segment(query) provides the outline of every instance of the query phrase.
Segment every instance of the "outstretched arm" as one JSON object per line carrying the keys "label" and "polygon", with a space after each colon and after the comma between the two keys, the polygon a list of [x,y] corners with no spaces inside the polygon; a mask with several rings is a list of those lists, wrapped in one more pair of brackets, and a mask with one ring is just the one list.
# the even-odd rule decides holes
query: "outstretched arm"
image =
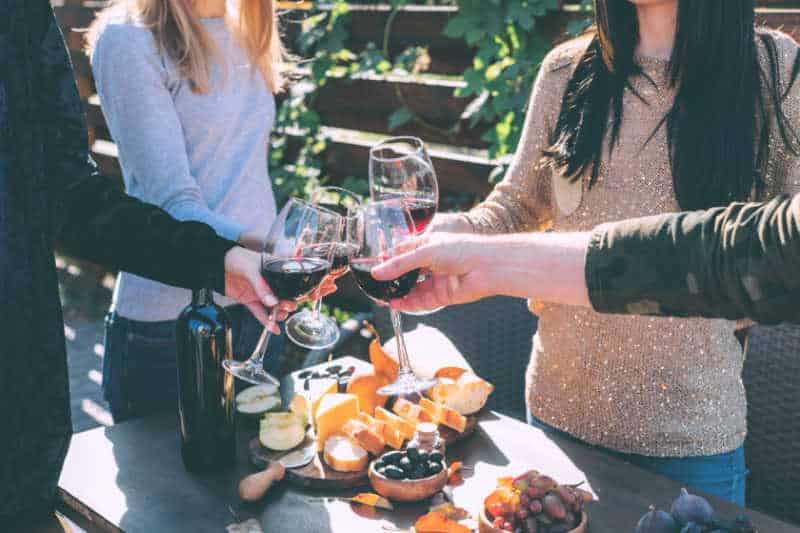
{"label": "outstretched arm", "polygon": [[714,317],[731,319],[750,318],[767,324],[800,319],[800,194],[763,203],[738,204],[702,212],[670,214],[603,225],[591,233],[561,234],[532,234],[486,237],[451,234],[442,234],[420,238],[410,250],[401,250],[395,258],[372,270],[378,279],[390,279],[415,268],[431,269],[432,277],[403,299],[392,303],[397,309],[408,310],[463,303],[494,294],[527,297],[573,305],[590,306],[603,313]]}

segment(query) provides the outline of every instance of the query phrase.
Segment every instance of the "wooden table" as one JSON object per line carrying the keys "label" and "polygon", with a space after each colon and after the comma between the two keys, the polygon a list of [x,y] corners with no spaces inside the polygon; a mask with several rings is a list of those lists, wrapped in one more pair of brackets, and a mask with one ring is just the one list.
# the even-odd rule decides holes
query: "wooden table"
{"label": "wooden table", "polygon": [[[348,503],[323,497],[352,495],[305,492],[283,484],[276,487],[258,504],[242,505],[237,498],[237,482],[251,470],[243,450],[235,468],[216,475],[199,476],[186,473],[180,459],[176,421],[174,415],[162,415],[78,434],[73,439],[59,485],[62,503],[92,522],[95,531],[159,532],[223,532],[237,514],[240,520],[256,518],[267,532],[353,533],[367,531],[383,531],[384,524],[407,529],[426,509],[425,504],[399,505],[394,512],[357,515]],[[447,455],[475,468],[463,485],[452,490],[455,503],[474,512],[479,509],[483,498],[495,485],[495,478],[536,468],[565,483],[585,482],[599,497],[599,501],[589,507],[591,533],[617,533],[630,531],[651,503],[667,508],[681,487],[678,483],[647,472],[580,444],[548,436],[539,430],[509,418],[488,411],[480,417],[478,429],[470,439],[451,447]],[[755,512],[747,512],[763,533],[800,532],[800,528],[790,526]],[[741,512],[737,507],[711,499],[720,515],[732,517]]]}

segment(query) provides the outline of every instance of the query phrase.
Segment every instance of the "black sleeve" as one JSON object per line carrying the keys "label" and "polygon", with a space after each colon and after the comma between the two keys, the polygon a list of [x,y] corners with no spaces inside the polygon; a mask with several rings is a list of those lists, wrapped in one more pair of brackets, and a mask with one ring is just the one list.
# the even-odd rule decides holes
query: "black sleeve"
{"label": "black sleeve", "polygon": [[763,323],[800,322],[800,194],[793,197],[782,196],[767,203],[737,204],[704,212],[674,214],[608,224],[595,230],[587,255],[586,279],[592,304],[598,312],[611,313],[715,317],[731,319],[749,318]]}
{"label": "black sleeve", "polygon": [[194,288],[210,284],[218,291],[224,292],[224,255],[235,243],[221,238],[207,225],[197,222],[179,222],[162,210],[126,195],[108,178],[100,175],[88,155],[84,112],[62,36],[51,10],[48,27],[44,28],[42,43],[42,87],[54,87],[55,91],[44,93],[38,109],[46,126],[44,159],[49,182],[50,213],[53,217],[54,234],[65,251],[117,269],[123,270],[175,286]]}

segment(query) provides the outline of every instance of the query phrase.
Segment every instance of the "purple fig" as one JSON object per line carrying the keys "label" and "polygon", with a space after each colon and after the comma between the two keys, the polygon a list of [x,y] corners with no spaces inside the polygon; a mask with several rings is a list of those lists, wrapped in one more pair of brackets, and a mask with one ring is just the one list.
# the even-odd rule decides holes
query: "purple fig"
{"label": "purple fig", "polygon": [[543,506],[541,500],[535,499],[530,501],[529,505],[529,509],[532,514],[538,514],[542,512],[543,510]]}
{"label": "purple fig", "polygon": [[679,525],[684,526],[690,522],[704,525],[710,523],[714,517],[714,511],[711,505],[705,498],[691,494],[683,487],[680,495],[673,503],[671,509],[672,516]]}
{"label": "purple fig", "polygon": [[635,533],[678,533],[680,529],[673,516],[666,512],[657,510],[654,506],[650,506],[649,511],[641,517],[635,529]]}

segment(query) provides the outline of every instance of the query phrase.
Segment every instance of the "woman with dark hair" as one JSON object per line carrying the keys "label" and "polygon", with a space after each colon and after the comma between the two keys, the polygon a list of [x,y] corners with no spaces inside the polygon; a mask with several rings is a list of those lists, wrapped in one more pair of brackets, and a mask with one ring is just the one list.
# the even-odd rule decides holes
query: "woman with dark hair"
{"label": "woman with dark hair", "polygon": [[[433,231],[504,233],[528,231],[587,231],[604,222],[685,209],[709,208],[735,201],[766,198],[800,188],[800,84],[793,84],[800,68],[797,44],[784,34],[754,27],[754,0],[595,0],[596,28],[588,35],[555,48],[544,60],[532,96],[521,143],[506,177],[483,203],[465,214],[443,215],[434,220]],[[540,318],[527,378],[527,401],[533,423],[624,455],[627,460],[740,504],[744,501],[746,471],[742,446],[746,433],[746,400],[741,378],[743,352],[734,335],[735,323],[727,321],[646,317],[603,316],[586,309],[556,304],[531,305]]]}

